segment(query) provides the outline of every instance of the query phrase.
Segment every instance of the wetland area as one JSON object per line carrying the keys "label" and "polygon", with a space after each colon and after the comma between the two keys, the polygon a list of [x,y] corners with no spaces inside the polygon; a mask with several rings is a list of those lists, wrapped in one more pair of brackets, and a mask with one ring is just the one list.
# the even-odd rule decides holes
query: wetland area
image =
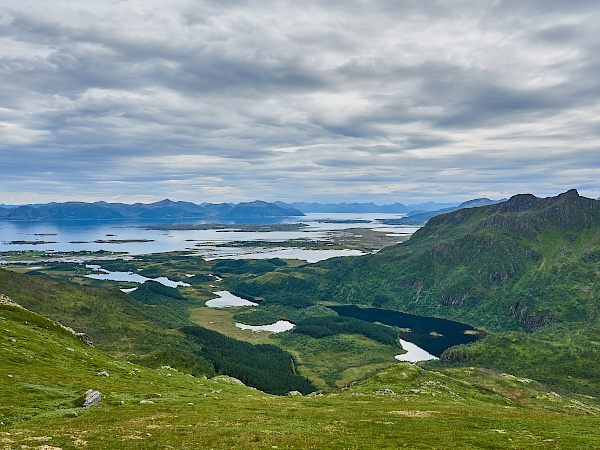
{"label": "wetland area", "polygon": [[[315,263],[329,258],[355,256],[376,252],[382,248],[408,239],[419,228],[384,224],[386,220],[401,217],[396,214],[338,214],[330,213],[283,219],[275,223],[231,223],[223,224],[193,223],[98,221],[76,222],[0,222],[0,264],[18,272],[39,273],[85,285],[120,289],[121,294],[144,299],[139,287],[150,281],[180,292],[186,302],[184,306],[192,322],[234,338],[253,343],[274,343],[302,360],[299,370],[319,387],[341,386],[365,376],[358,369],[371,373],[393,364],[394,360],[413,361],[434,359],[451,344],[473,341],[476,337],[434,321],[437,327],[426,327],[427,319],[405,315],[400,323],[394,311],[378,310],[382,317],[377,316],[375,310],[354,309],[341,305],[334,307],[316,306],[297,310],[270,305],[264,309],[260,299],[247,298],[229,290],[228,281],[250,274],[274,273],[285,268]],[[394,345],[374,341],[359,334],[341,333],[317,339],[296,329],[296,324],[321,314],[345,316],[350,320],[364,320],[378,326],[385,324],[397,330],[398,337]],[[167,293],[164,298],[168,306],[178,295]],[[150,293],[151,302],[156,302],[155,293]],[[248,313],[259,313],[248,321]],[[266,313],[264,319],[255,319]]]}

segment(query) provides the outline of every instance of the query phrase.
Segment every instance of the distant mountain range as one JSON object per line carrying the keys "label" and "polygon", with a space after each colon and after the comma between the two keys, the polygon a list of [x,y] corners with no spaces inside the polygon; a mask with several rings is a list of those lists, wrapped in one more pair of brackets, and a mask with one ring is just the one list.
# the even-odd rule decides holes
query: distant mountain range
{"label": "distant mountain range", "polygon": [[[459,206],[458,202],[443,203],[433,202],[427,202],[407,205],[402,203],[396,203],[380,205],[371,202],[365,203],[344,203],[293,202],[288,204],[276,200],[273,204],[285,209],[293,208],[304,213],[389,213],[415,214],[423,212],[436,211]],[[22,205],[0,204],[0,208],[11,209],[21,206],[38,207],[59,204],[55,202],[44,204],[32,204]],[[219,205],[235,206],[237,204],[229,203],[216,204],[208,203],[204,203],[197,205],[187,202],[171,202],[179,205],[183,204],[199,206],[213,207]],[[92,204],[105,205],[125,205],[121,203],[109,204],[101,201]],[[156,205],[170,200],[164,200],[150,205],[138,204],[124,206],[133,206],[140,205],[145,206]],[[71,204],[80,202],[67,202]],[[240,205],[246,205],[245,202]]]}
{"label": "distant mountain range", "polygon": [[448,207],[432,211],[413,211],[408,213],[407,216],[399,219],[384,219],[380,222],[391,225],[403,225],[420,226],[424,225],[433,217],[438,215],[456,211],[465,208],[473,208],[482,206],[486,206],[499,203],[504,201],[507,199],[493,200],[486,198],[479,198],[464,202],[456,206]]}
{"label": "distant mountain range", "polygon": [[294,202],[290,204],[278,201],[274,202],[257,201],[241,203],[205,203],[197,204],[190,202],[165,200],[148,204],[138,203],[130,204],[99,201],[94,203],[76,202],[18,205],[0,204],[0,220],[24,221],[39,220],[105,220],[128,219],[177,219],[194,218],[214,220],[227,219],[244,219],[273,218],[293,216],[302,216],[307,213],[372,213],[405,214],[407,216],[397,219],[381,219],[382,223],[393,225],[402,225],[421,226],[434,216],[463,209],[496,204],[506,199],[494,200],[486,198],[479,198],[460,203],[446,203],[428,202],[408,205],[397,203],[378,205],[374,203],[320,203]]}
{"label": "distant mountain range", "polygon": [[378,213],[407,214],[408,218],[387,220],[386,223],[395,224],[422,225],[430,218],[436,215],[466,207],[481,206],[498,202],[487,199],[477,199],[462,203],[446,203],[428,202],[408,205],[397,203],[378,205],[374,203],[340,203],[294,202],[290,204],[278,201],[274,202],[257,201],[241,203],[196,203],[166,200],[148,204],[140,203],[130,204],[99,201],[93,203],[75,202],[17,205],[0,204],[0,220],[26,221],[37,220],[92,220],[197,218],[210,220],[252,218],[272,218],[294,216],[302,216],[306,213]]}
{"label": "distant mountain range", "polygon": [[190,202],[165,200],[148,204],[137,203],[133,204],[98,202],[92,203],[76,202],[54,203],[39,205],[26,205],[10,207],[4,207],[0,209],[0,220],[28,221],[35,220],[105,220],[128,219],[153,219],[194,218],[214,220],[240,218],[270,218],[294,216],[304,216],[302,212],[288,205],[281,203],[276,204],[262,201],[256,201],[236,204],[226,203],[217,204],[209,203],[196,204]]}
{"label": "distant mountain range", "polygon": [[371,202],[367,203],[320,203],[314,202],[310,203],[304,202],[291,202],[291,206],[305,213],[399,213],[404,213],[431,211],[436,211],[445,208],[449,208],[457,206],[458,202],[450,203],[444,203],[428,202],[416,204],[406,205],[402,203],[396,203],[380,205]]}

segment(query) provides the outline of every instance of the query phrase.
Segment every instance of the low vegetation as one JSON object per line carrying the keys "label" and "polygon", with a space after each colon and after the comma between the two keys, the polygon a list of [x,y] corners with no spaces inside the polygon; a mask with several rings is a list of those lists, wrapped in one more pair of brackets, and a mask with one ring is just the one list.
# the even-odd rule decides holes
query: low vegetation
{"label": "low vegetation", "polygon": [[[173,289],[148,281],[128,295],[118,289],[132,284],[89,280],[85,266],[54,262],[42,269],[53,278],[38,273],[27,275],[0,269],[0,292],[30,310],[21,309],[2,297],[0,313],[0,390],[6,402],[0,402],[0,447],[109,448],[421,448],[599,448],[600,346],[596,340],[600,331],[598,269],[600,250],[600,214],[598,204],[571,191],[550,200],[519,195],[504,203],[436,216],[408,242],[363,257],[334,259],[311,265],[293,265],[277,259],[257,261],[206,261],[181,254],[148,255],[129,260],[101,261],[108,270],[141,272],[148,277],[166,276],[193,286]],[[359,318],[336,312],[343,304],[402,311],[462,321],[484,330],[485,339],[440,350],[440,361],[417,364],[397,363],[393,356],[401,352],[397,338],[418,331],[365,319],[369,310],[361,309]],[[260,307],[210,311],[204,305],[213,291],[227,289],[260,303]],[[296,323],[294,331],[261,336],[233,327],[235,321],[261,326],[282,319]],[[82,409],[83,395],[89,388],[103,393],[101,403]],[[438,341],[445,331],[438,327],[421,334]],[[305,396],[282,396],[296,390]],[[83,333],[79,336],[56,321]]]}
{"label": "low vegetation", "polygon": [[398,345],[398,333],[394,328],[368,322],[348,317],[332,316],[326,316],[324,317],[315,317],[306,319],[296,324],[296,326],[293,330],[294,333],[304,334],[317,339],[329,336],[333,336],[341,334],[359,334],[378,342],[388,345]]}
{"label": "low vegetation", "polygon": [[275,345],[269,344],[263,344],[255,345],[228,337],[221,334],[196,325],[184,327],[182,331],[202,346],[201,355],[212,362],[217,373],[229,375],[241,380],[244,384],[272,394],[284,395],[289,392],[296,390],[305,395],[316,389],[308,379],[297,374],[295,369],[296,363],[291,355]]}
{"label": "low vegetation", "polygon": [[[2,305],[0,309],[0,388],[3,398],[0,408],[0,444],[3,448],[88,449],[193,448],[338,448],[363,449],[400,448],[543,448],[577,449],[599,447],[597,409],[585,399],[558,395],[532,380],[466,367],[444,372],[432,372],[407,363],[401,363],[347,389],[308,397],[273,396],[248,388],[231,378],[218,376],[213,378],[192,377],[168,367],[152,369],[113,358],[101,351],[86,345],[70,332],[53,322],[17,307]],[[84,393],[91,388],[101,393],[100,403],[82,408]]]}
{"label": "low vegetation", "polygon": [[[537,373],[557,389],[570,389],[597,396],[598,369],[593,366],[600,356],[594,333],[600,323],[600,287],[598,283],[600,246],[600,201],[581,197],[573,190],[555,197],[540,199],[530,195],[518,195],[505,202],[478,208],[464,209],[434,217],[406,243],[385,248],[376,254],[359,257],[336,258],[300,268],[284,268],[260,275],[247,275],[225,280],[231,288],[264,300],[264,304],[301,309],[318,304],[353,304],[456,320],[481,328],[490,334],[485,340],[449,351],[443,358],[446,364],[480,364],[496,370],[511,370],[532,376]],[[520,336],[513,343],[511,336]],[[579,336],[580,341],[569,336]]]}

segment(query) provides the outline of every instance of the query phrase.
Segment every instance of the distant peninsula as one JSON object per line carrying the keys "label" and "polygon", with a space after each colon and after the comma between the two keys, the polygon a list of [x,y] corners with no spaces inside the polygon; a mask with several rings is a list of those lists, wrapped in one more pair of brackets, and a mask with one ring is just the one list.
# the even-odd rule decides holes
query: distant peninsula
{"label": "distant peninsula", "polygon": [[221,219],[260,218],[275,218],[295,216],[304,216],[302,212],[282,202],[272,203],[261,201],[246,202],[237,204],[227,203],[214,204],[210,203],[194,204],[196,203],[165,199],[161,201],[147,204],[139,203],[132,204],[118,203],[110,203],[102,201],[92,203],[78,202],[51,203],[39,205],[26,205],[7,207],[0,207],[0,220],[21,221],[83,220],[153,219],[177,219],[192,218],[216,220]]}
{"label": "distant peninsula", "polygon": [[14,205],[0,204],[0,221],[44,221],[67,220],[105,220],[140,219],[144,220],[163,219],[192,219],[209,220],[214,222],[245,219],[279,218],[301,216],[310,213],[342,213],[363,214],[367,213],[402,214],[406,217],[381,219],[382,224],[421,226],[434,216],[464,208],[483,206],[500,202],[504,200],[492,200],[483,198],[470,200],[462,203],[444,203],[430,202],[406,205],[401,203],[379,205],[372,203],[315,203],[299,202],[287,203],[279,201],[269,202],[259,200],[239,203],[195,203],[183,201],[174,201],[167,199],[149,204],[141,203],[129,204],[100,201],[92,203],[80,202],[55,202],[44,204]]}

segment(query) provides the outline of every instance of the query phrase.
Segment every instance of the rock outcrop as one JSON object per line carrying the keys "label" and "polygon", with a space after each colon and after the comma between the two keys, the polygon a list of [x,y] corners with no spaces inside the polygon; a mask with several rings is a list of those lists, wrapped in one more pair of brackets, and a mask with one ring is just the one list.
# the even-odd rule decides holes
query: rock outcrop
{"label": "rock outcrop", "polygon": [[85,394],[85,400],[82,406],[84,408],[100,402],[102,397],[101,393],[98,391],[94,391],[96,390],[89,389]]}

